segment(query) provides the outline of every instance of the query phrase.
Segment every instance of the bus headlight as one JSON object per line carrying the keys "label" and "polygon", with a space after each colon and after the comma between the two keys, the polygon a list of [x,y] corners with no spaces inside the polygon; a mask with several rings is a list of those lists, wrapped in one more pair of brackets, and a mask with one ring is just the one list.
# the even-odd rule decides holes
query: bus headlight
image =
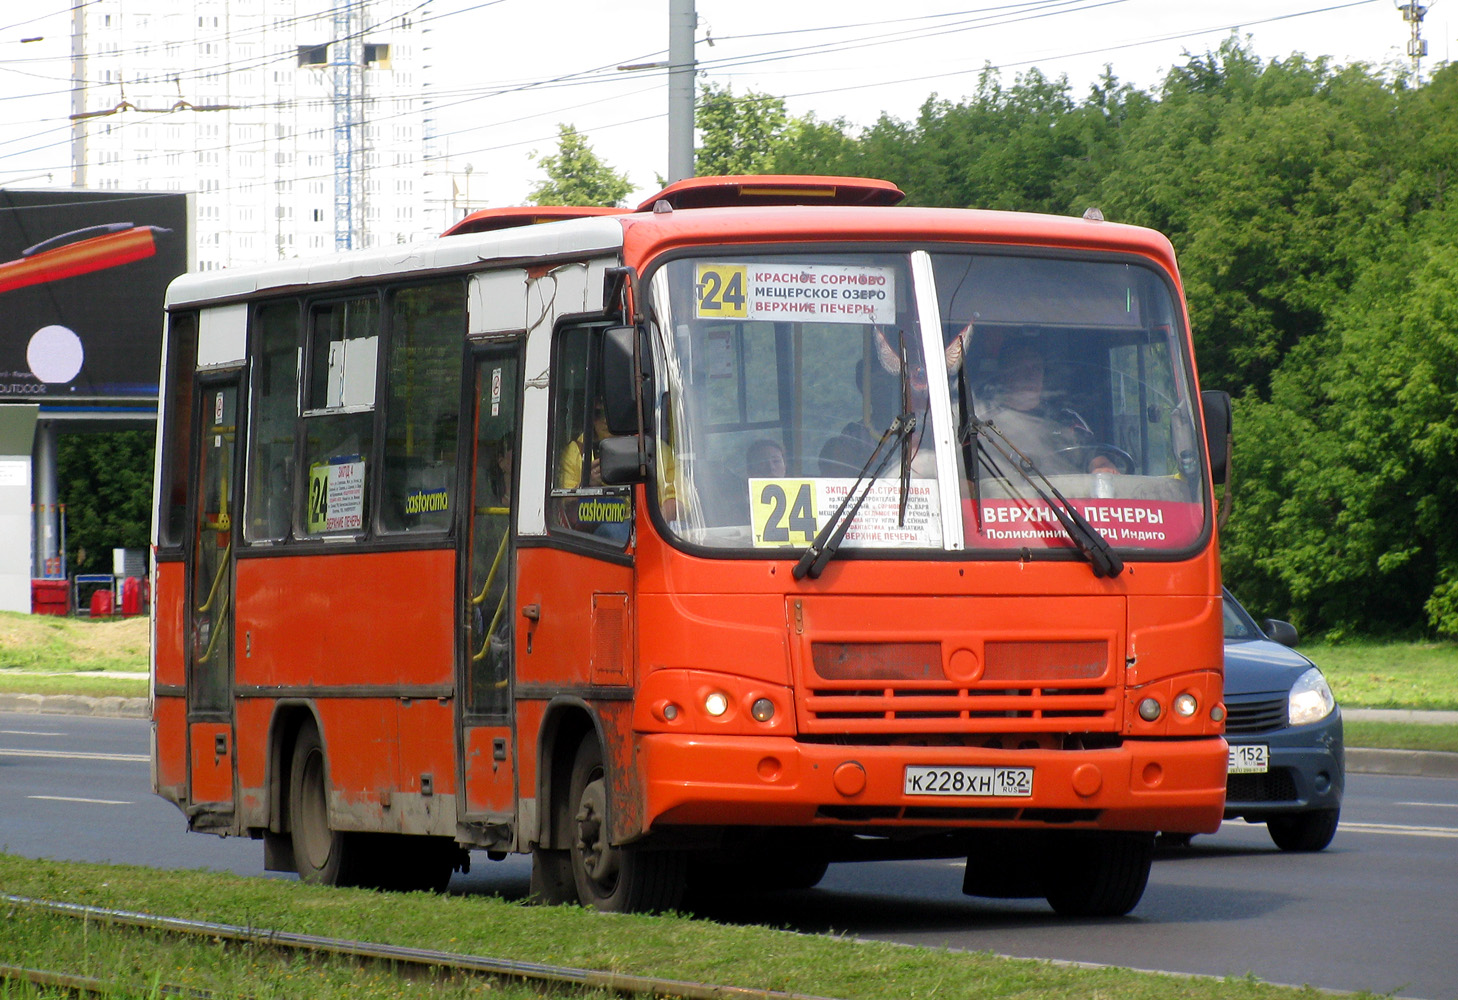
{"label": "bus headlight", "polygon": [[710,717],[722,717],[727,710],[729,702],[727,696],[721,692],[715,691],[706,695],[704,699],[704,710]]}
{"label": "bus headlight", "polygon": [[1293,726],[1315,723],[1327,717],[1336,708],[1334,696],[1322,672],[1315,666],[1301,675],[1292,686],[1288,702],[1288,722]]}
{"label": "bus headlight", "polygon": [[1138,711],[1140,718],[1147,722],[1153,722],[1159,718],[1162,710],[1160,703],[1155,699],[1151,697],[1147,697],[1139,702]]}
{"label": "bus headlight", "polygon": [[1176,714],[1182,717],[1190,717],[1194,715],[1198,707],[1197,699],[1193,694],[1187,692],[1179,694],[1174,700],[1173,707]]}

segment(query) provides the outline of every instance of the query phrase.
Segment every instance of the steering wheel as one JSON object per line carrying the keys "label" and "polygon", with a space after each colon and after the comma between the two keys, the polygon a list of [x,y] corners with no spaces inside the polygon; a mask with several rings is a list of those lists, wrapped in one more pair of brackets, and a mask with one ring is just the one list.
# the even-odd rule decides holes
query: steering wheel
{"label": "steering wheel", "polygon": [[1136,464],[1132,456],[1125,450],[1106,442],[1098,442],[1089,444],[1077,445],[1058,450],[1055,455],[1066,464],[1078,467],[1085,471],[1094,458],[1101,456],[1108,458],[1120,474],[1132,474]]}

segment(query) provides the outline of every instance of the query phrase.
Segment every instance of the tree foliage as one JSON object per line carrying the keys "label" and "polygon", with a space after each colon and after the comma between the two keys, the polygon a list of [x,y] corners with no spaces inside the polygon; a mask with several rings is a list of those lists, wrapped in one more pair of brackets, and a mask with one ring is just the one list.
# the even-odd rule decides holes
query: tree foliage
{"label": "tree foliage", "polygon": [[545,179],[531,190],[529,198],[533,204],[557,206],[618,206],[633,188],[626,175],[614,170],[595,153],[582,135],[571,124],[560,124],[559,128],[558,151],[541,157],[538,162],[546,175]]}
{"label": "tree foliage", "polygon": [[701,86],[695,112],[695,124],[700,133],[700,141],[695,153],[695,172],[700,176],[769,173],[773,149],[782,142],[790,122],[782,99],[751,91],[736,97],[730,87],[709,83]]}
{"label": "tree foliage", "polygon": [[149,544],[152,492],[154,433],[148,429],[63,435],[58,438],[58,500],[66,506],[66,545],[69,568],[74,572],[111,572],[113,548],[144,548]]}
{"label": "tree foliage", "polygon": [[1376,632],[1418,629],[1458,635],[1458,545],[1445,530],[1445,514],[1458,508],[1458,210],[1450,192],[1458,165],[1458,67],[1444,67],[1420,88],[1402,74],[1301,56],[1264,62],[1234,36],[1213,51],[1190,56],[1149,93],[1121,84],[1110,70],[1079,100],[1065,82],[1029,70],[1009,85],[990,67],[964,100],[929,97],[911,121],[885,115],[860,131],[843,122],[790,119],[754,157],[776,171],[858,174],[896,181],[916,204],[1077,214],[1094,204],[1111,220],[1155,227],[1169,236],[1178,251],[1204,387],[1228,389],[1236,399],[1235,508],[1223,545],[1227,578],[1253,605],[1319,630]]}

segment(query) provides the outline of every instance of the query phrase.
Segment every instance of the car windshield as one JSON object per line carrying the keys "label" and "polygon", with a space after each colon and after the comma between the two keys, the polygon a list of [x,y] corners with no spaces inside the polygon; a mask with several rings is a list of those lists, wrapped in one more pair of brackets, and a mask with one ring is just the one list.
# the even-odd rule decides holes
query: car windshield
{"label": "car windshield", "polygon": [[1243,607],[1236,600],[1228,590],[1223,590],[1223,617],[1224,639],[1229,640],[1245,640],[1265,638],[1264,634]]}
{"label": "car windshield", "polygon": [[[846,550],[973,550],[1010,557],[1075,550],[1055,509],[1061,496],[1119,550],[1174,553],[1198,542],[1207,516],[1181,313],[1169,282],[1144,264],[983,252],[815,253],[769,255],[727,252],[669,261],[650,278],[650,312],[657,330],[664,447],[671,455],[676,518],[669,527],[680,540],[695,545],[747,551],[807,547],[865,471],[872,484],[840,546]],[[867,469],[866,462],[898,416],[915,421],[913,427]]]}

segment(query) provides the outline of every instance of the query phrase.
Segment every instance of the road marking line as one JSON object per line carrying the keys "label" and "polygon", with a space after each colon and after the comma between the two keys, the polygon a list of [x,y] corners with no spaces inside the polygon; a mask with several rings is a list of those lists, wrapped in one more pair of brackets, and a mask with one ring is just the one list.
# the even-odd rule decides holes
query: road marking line
{"label": "road marking line", "polygon": [[1348,823],[1340,822],[1338,832],[1351,832],[1432,837],[1458,839],[1458,829],[1438,827],[1405,826],[1389,824]]}
{"label": "road marking line", "polygon": [[150,763],[150,755],[68,751],[32,750],[22,749],[0,748],[0,756],[10,756],[109,761]]}
{"label": "road marking line", "polygon": [[50,737],[57,737],[65,735],[64,733],[56,732],[26,731],[22,730],[0,730],[0,734],[7,735],[37,736]]}
{"label": "road marking line", "polygon": [[130,805],[135,803],[129,801],[60,796],[38,795],[29,795],[30,799],[90,804],[121,805]]}
{"label": "road marking line", "polygon": [[1449,803],[1427,802],[1409,801],[1411,802],[1396,802],[1392,805],[1401,806],[1424,807],[1433,808],[1458,808],[1458,803]]}

